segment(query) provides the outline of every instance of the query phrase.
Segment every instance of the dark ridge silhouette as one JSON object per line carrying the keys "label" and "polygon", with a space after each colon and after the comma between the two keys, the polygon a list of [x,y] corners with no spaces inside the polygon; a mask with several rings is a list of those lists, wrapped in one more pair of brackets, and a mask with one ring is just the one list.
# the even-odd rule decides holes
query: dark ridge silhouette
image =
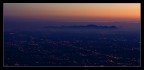
{"label": "dark ridge silhouette", "polygon": [[106,28],[119,28],[116,26],[101,26],[90,24],[91,25],[87,25],[83,26],[85,25],[81,25],[77,26],[79,25],[69,26],[45,26],[45,28],[103,28],[101,29]]}

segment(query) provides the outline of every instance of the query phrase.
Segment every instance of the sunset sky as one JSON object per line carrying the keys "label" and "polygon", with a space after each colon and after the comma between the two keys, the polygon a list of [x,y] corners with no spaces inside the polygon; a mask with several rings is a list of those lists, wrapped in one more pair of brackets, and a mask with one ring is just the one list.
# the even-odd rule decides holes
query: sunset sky
{"label": "sunset sky", "polygon": [[76,22],[74,21],[83,22],[87,22],[104,21],[108,22],[106,21],[140,21],[140,3],[4,3],[4,17],[16,18],[29,19],[39,19],[44,20],[59,21],[63,21]]}

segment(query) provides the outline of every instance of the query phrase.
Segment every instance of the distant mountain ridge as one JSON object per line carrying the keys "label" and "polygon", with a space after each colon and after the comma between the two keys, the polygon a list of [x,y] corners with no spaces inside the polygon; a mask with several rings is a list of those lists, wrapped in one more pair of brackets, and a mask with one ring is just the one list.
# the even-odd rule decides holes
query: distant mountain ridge
{"label": "distant mountain ridge", "polygon": [[45,26],[45,28],[119,28],[116,26],[101,26],[100,24],[100,26],[92,24],[88,25],[80,25],[68,26]]}

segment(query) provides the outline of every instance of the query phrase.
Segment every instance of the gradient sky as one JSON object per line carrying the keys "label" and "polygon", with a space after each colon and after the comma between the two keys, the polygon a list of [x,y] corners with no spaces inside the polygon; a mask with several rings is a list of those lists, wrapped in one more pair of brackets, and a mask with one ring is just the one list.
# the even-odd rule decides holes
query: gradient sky
{"label": "gradient sky", "polygon": [[82,22],[88,22],[107,21],[140,21],[140,3],[4,3],[4,17],[16,18],[29,19],[39,19],[43,20],[60,21],[66,21],[73,22],[77,21]]}

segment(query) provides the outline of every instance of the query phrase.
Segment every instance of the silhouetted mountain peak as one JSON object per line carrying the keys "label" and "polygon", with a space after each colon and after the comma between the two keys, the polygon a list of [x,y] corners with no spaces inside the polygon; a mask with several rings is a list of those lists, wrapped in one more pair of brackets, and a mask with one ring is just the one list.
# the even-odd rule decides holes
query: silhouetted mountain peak
{"label": "silhouetted mountain peak", "polygon": [[90,27],[97,27],[97,25],[91,24],[86,26]]}

